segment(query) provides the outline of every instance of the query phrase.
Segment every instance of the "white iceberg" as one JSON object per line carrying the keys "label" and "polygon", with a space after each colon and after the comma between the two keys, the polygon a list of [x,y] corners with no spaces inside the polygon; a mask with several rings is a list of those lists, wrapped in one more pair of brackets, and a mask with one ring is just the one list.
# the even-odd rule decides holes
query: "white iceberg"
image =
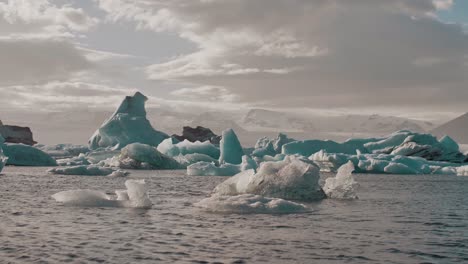
{"label": "white iceberg", "polygon": [[252,214],[278,214],[301,213],[307,211],[307,207],[305,205],[276,198],[270,198],[249,194],[242,194],[244,195],[228,196],[220,196],[216,195],[204,199],[199,202],[194,204],[194,206],[198,207],[210,212],[223,213]]}
{"label": "white iceberg", "polygon": [[215,188],[214,193],[218,195],[225,195],[254,194],[269,197],[291,200],[303,200],[307,201],[318,200],[325,198],[325,194],[319,184],[320,175],[318,167],[312,162],[300,157],[292,156],[287,156],[284,160],[275,162],[267,162],[261,163],[257,173],[253,170],[248,170],[240,173],[228,179],[224,182],[220,184]]}
{"label": "white iceberg", "polygon": [[24,166],[57,166],[57,162],[51,156],[44,152],[34,147],[27,145],[21,144],[7,143],[2,145],[2,150],[3,148],[4,155],[8,157],[7,165]]}
{"label": "white iceberg", "polygon": [[237,136],[232,129],[228,129],[222,132],[222,138],[220,142],[220,152],[219,163],[221,164],[225,163],[234,164],[240,164],[242,161],[242,156],[244,156],[244,152]]}
{"label": "white iceberg", "polygon": [[118,207],[141,208],[151,208],[152,204],[151,200],[149,199],[147,186],[144,180],[128,180],[124,183],[127,189],[126,191],[118,190],[116,192],[116,197],[109,196],[105,192],[92,190],[82,190],[84,189],[64,191],[51,195],[55,200],[67,206],[90,207]]}
{"label": "white iceberg", "polygon": [[133,96],[127,96],[115,112],[94,134],[89,141],[89,147],[92,149],[111,147],[115,149],[120,149],[129,144],[138,142],[156,147],[165,139],[169,137],[168,135],[153,128],[146,117],[145,102],[149,98],[138,92]]}
{"label": "white iceberg", "polygon": [[324,185],[323,190],[328,198],[348,200],[349,199],[358,199],[357,193],[357,189],[359,186],[352,175],[352,173],[355,169],[353,164],[350,160],[349,162],[339,168],[337,173],[335,177],[327,178]]}
{"label": "white iceberg", "polygon": [[138,143],[133,143],[128,145],[122,149],[120,155],[117,156],[111,159],[110,166],[118,167],[124,169],[160,169],[158,170],[184,169],[184,167],[174,159],[170,157],[159,152],[156,148],[149,145]]}
{"label": "white iceberg", "polygon": [[468,165],[464,166],[461,166],[456,168],[456,175],[459,176],[468,176]]}
{"label": "white iceberg", "polygon": [[192,142],[185,140],[181,142],[173,142],[176,141],[172,138],[168,138],[163,141],[157,146],[157,150],[162,153],[171,157],[174,157],[182,155],[193,154],[197,153],[198,154],[203,154],[211,157],[214,159],[218,159],[220,155],[220,151],[218,147],[215,146],[211,143],[209,141],[201,142],[200,141]]}
{"label": "white iceberg", "polygon": [[111,175],[115,170],[111,168],[99,167],[101,166],[93,165],[77,165],[79,166],[62,167],[58,167],[50,169],[46,172],[52,173],[50,174],[71,175],[94,176],[104,176]]}
{"label": "white iceberg", "polygon": [[245,155],[242,156],[242,160],[241,164],[232,164],[226,163],[218,165],[214,162],[207,162],[203,161],[192,164],[187,167],[187,175],[192,176],[232,176],[237,174],[243,171],[257,168],[257,164],[250,156]]}

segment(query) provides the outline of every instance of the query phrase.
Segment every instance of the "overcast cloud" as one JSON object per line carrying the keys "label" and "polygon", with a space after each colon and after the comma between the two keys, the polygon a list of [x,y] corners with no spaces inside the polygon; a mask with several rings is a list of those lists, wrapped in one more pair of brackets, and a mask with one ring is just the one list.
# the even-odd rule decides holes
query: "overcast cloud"
{"label": "overcast cloud", "polygon": [[[195,107],[222,108],[258,107],[290,109],[339,109],[357,112],[361,109],[382,114],[397,114],[405,116],[440,115],[441,111],[455,114],[465,112],[468,99],[468,36],[462,23],[448,23],[439,19],[438,12],[448,13],[458,5],[452,0],[255,0],[101,0],[87,1],[65,0],[0,0],[0,105],[3,113],[36,109],[46,112],[98,107],[108,107],[110,111],[123,95],[140,90],[156,99],[155,105],[167,105],[181,110]],[[151,43],[156,45],[142,45],[136,41]],[[406,109],[400,113],[394,109]]]}

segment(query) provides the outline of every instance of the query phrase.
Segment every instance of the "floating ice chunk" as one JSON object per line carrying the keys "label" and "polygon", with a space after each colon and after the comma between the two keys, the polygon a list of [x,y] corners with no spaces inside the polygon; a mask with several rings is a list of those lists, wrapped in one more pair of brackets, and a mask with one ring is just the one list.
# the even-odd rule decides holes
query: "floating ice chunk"
{"label": "floating ice chunk", "polygon": [[162,170],[173,169],[183,169],[184,167],[172,158],[159,152],[156,148],[149,145],[138,143],[134,143],[128,145],[120,151],[122,152],[118,157],[117,163],[118,167],[126,169],[158,169]]}
{"label": "floating ice chunk", "polygon": [[33,146],[43,151],[48,154],[54,158],[58,159],[62,159],[74,157],[83,154],[90,152],[90,150],[87,146],[83,145],[65,144],[49,145],[37,144]]}
{"label": "floating ice chunk", "polygon": [[225,163],[236,164],[240,164],[242,161],[242,157],[244,154],[242,147],[236,135],[232,129],[228,129],[222,132],[222,138],[220,142],[220,154],[219,163],[221,164]]}
{"label": "floating ice chunk", "polygon": [[468,176],[468,166],[459,166],[461,167],[457,167],[456,170],[456,175],[459,176]]}
{"label": "floating ice chunk", "polygon": [[116,197],[117,195],[116,200],[121,201],[129,200],[131,198],[129,198],[127,190],[115,190],[116,195]]}
{"label": "floating ice chunk", "polygon": [[195,141],[197,142],[192,142],[185,140],[181,142],[175,143],[172,138],[166,139],[158,145],[157,150],[166,155],[171,157],[175,157],[180,155],[184,155],[197,153],[206,155],[211,157],[215,159],[218,159],[220,155],[220,150],[215,146],[208,141],[203,142]]}
{"label": "floating ice chunk", "polygon": [[242,156],[242,163],[238,165],[226,163],[222,164],[218,166],[215,162],[203,162],[205,161],[195,163],[187,166],[187,175],[192,176],[232,176],[237,174],[242,171],[247,170],[254,169],[258,168],[256,162],[246,155]]}
{"label": "floating ice chunk", "polygon": [[128,190],[124,191],[120,190],[116,191],[117,197],[111,197],[101,191],[87,190],[74,190],[64,191],[51,195],[56,201],[68,206],[91,207],[119,207],[142,208],[151,208],[152,204],[151,200],[149,199],[147,186],[144,180],[128,180],[124,183]]}
{"label": "floating ice chunk", "polygon": [[327,178],[324,185],[323,189],[328,198],[339,199],[358,199],[357,193],[357,189],[359,185],[355,180],[352,174],[355,168],[352,162],[350,161],[339,168],[336,177]]}
{"label": "floating ice chunk", "polygon": [[184,167],[200,162],[204,162],[218,164],[218,160],[204,154],[194,153],[195,154],[191,154],[181,155],[173,157],[177,162],[178,162]]}
{"label": "floating ice chunk", "polygon": [[220,184],[215,188],[214,192],[220,195],[234,195],[247,193],[252,194],[256,194],[264,196],[292,200],[319,200],[325,198],[325,195],[319,184],[320,175],[318,167],[310,161],[294,156],[288,156],[282,161],[261,163],[257,173],[251,170],[240,173]]}
{"label": "floating ice chunk", "polygon": [[51,156],[44,152],[34,147],[28,145],[20,144],[7,143],[2,146],[4,153],[8,158],[7,165],[26,166],[57,166],[56,161]]}
{"label": "floating ice chunk", "polygon": [[70,175],[94,176],[106,176],[112,174],[114,171],[114,169],[102,167],[94,165],[77,165],[79,166],[61,167],[53,168],[48,170],[48,172],[53,174]]}
{"label": "floating ice chunk", "polygon": [[[6,164],[8,160],[8,156],[7,158],[3,153],[1,146],[1,143],[0,146],[0,174]],[[0,136],[1,138],[1,134]]]}
{"label": "floating ice chunk", "polygon": [[129,175],[129,172],[128,172],[121,170],[117,170],[108,175],[108,177],[125,177]]}
{"label": "floating ice chunk", "polygon": [[57,160],[58,165],[61,166],[70,166],[85,165],[89,165],[90,163],[88,160],[87,156],[84,154],[82,153],[75,157],[62,159]]}
{"label": "floating ice chunk", "polygon": [[213,162],[205,162],[201,161],[203,162],[199,162],[189,165],[187,168],[187,175],[192,176],[231,176],[236,174],[240,172],[240,167],[239,165],[227,164],[222,164],[218,166]]}
{"label": "floating ice chunk", "polygon": [[106,194],[104,192],[91,190],[70,190],[68,191],[64,191],[57,193],[51,196],[57,201],[64,204],[70,206],[93,207],[116,207],[120,205],[117,201],[113,200]]}
{"label": "floating ice chunk", "polygon": [[278,214],[299,213],[307,211],[307,209],[305,205],[276,198],[270,198],[249,194],[242,194],[244,195],[230,196],[220,196],[216,195],[204,199],[199,202],[194,204],[194,206],[202,208],[209,212],[226,213],[249,214]]}
{"label": "floating ice chunk", "polygon": [[89,141],[89,146],[91,149],[95,149],[103,147],[111,147],[119,150],[129,144],[137,142],[157,147],[164,139],[170,137],[166,134],[155,130],[147,119],[146,117],[145,102],[149,98],[138,92],[133,96],[127,96],[116,111],[94,134]]}
{"label": "floating ice chunk", "polygon": [[115,156],[120,154],[121,152],[120,150],[104,149],[97,149],[99,150],[94,150],[89,153],[86,155],[86,159],[92,164],[98,164],[102,161],[112,158]]}

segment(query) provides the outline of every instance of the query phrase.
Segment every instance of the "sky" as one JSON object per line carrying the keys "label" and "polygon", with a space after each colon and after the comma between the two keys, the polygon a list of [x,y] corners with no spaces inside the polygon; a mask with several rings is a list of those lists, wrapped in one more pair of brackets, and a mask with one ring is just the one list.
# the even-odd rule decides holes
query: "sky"
{"label": "sky", "polygon": [[298,111],[378,114],[427,119],[440,119],[454,117],[468,110],[468,0],[255,0],[0,0],[0,119],[26,121],[52,113],[65,113],[85,119],[95,111],[112,111],[125,96],[139,90],[149,97],[148,106],[183,112],[226,111],[253,108],[280,109],[286,111]]}

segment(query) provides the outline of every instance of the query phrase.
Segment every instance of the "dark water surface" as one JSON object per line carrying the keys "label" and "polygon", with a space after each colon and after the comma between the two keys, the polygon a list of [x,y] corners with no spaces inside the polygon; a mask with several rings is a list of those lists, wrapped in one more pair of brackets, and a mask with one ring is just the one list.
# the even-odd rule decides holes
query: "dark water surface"
{"label": "dark water surface", "polygon": [[44,168],[7,167],[0,176],[0,263],[171,263],[423,263],[468,263],[468,177],[434,176],[357,175],[356,179],[361,183],[360,199],[355,201],[325,200],[321,202],[309,204],[311,211],[303,214],[279,215],[266,215],[212,214],[194,208],[192,204],[204,198],[225,177],[194,177],[184,176],[184,171],[133,171],[130,178],[144,178],[150,185],[150,195],[155,206],[150,210],[115,208],[77,208],[61,206],[49,196],[60,191],[80,188],[102,190],[110,193],[117,189],[124,189],[125,178],[91,177],[47,175]]}

